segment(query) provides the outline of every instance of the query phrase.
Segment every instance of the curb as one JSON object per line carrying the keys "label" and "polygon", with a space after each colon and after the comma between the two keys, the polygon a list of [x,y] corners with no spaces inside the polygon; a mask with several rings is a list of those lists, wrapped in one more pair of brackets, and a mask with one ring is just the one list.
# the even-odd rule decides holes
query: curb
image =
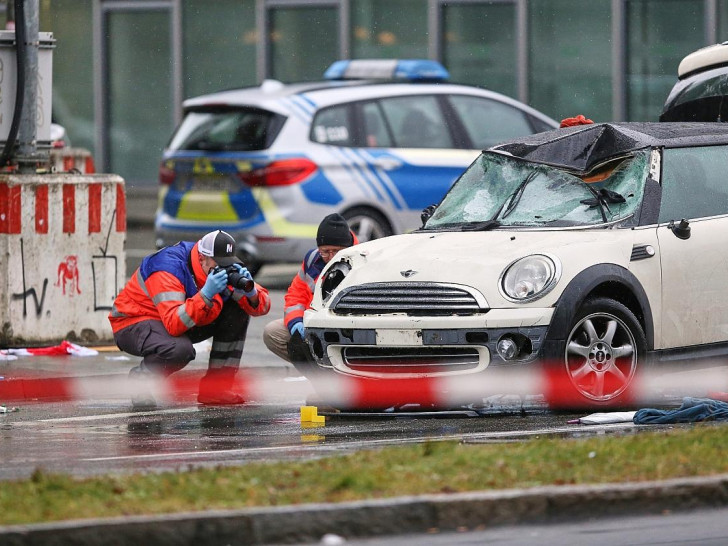
{"label": "curb", "polygon": [[203,544],[207,545],[248,544],[317,543],[325,534],[332,533],[351,539],[355,538],[454,531],[508,525],[581,520],[623,515],[658,514],[668,510],[686,510],[728,505],[728,473],[719,476],[685,478],[654,482],[581,486],[554,486],[449,495],[441,494],[330,504],[312,504],[282,507],[172,514],[164,516],[141,516],[0,527],[0,542],[6,546],[27,546],[50,543],[92,546],[107,544],[137,546],[141,544],[169,545],[178,544]]}

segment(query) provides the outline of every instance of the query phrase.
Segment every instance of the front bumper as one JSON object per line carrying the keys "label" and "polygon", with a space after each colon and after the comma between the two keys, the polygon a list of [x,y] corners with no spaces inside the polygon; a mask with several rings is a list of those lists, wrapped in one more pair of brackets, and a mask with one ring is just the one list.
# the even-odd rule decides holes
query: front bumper
{"label": "front bumper", "polygon": [[[320,367],[341,374],[373,378],[397,378],[450,376],[478,373],[490,367],[514,366],[532,364],[539,356],[553,312],[553,308],[520,308],[516,309],[491,309],[488,313],[469,316],[431,317],[414,317],[402,315],[354,316],[338,316],[329,312],[307,311],[304,320],[307,341]],[[524,341],[523,350],[514,360],[503,360],[497,349],[497,344],[504,336]]]}

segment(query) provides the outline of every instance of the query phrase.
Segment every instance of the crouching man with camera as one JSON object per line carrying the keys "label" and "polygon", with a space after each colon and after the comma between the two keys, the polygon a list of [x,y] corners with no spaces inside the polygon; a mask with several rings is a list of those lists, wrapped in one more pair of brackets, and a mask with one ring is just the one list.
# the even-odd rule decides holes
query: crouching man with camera
{"label": "crouching man with camera", "polygon": [[[180,242],[146,257],[116,298],[109,317],[116,344],[122,351],[143,357],[141,363],[130,371],[130,379],[166,377],[184,367],[197,356],[193,344],[212,337],[212,344],[207,372],[200,381],[198,402],[207,405],[244,404],[242,397],[233,390],[235,376],[239,367],[250,316],[266,315],[270,308],[268,291],[253,281],[252,276],[235,254],[236,244],[232,236],[220,229],[207,234],[197,242]],[[139,381],[139,392],[131,399],[135,407],[153,406],[155,402]]]}

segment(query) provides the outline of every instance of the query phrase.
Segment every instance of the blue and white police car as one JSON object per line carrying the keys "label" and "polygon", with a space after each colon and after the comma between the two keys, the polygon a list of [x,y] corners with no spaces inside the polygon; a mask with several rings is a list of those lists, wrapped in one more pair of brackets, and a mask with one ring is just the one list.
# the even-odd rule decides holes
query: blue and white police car
{"label": "blue and white police car", "polygon": [[476,87],[448,83],[448,73],[442,65],[430,60],[354,60],[336,62],[325,72],[325,81],[291,84],[268,80],[256,87],[224,91],[184,101],[184,117],[165,150],[160,166],[160,206],[155,219],[156,243],[158,248],[182,240],[195,240],[212,229],[224,229],[235,237],[240,255],[254,271],[265,263],[298,261],[314,245],[318,222],[333,211],[345,216],[361,242],[419,228],[422,209],[440,201],[455,180],[482,150],[505,140],[558,127],[557,121],[509,97]]}

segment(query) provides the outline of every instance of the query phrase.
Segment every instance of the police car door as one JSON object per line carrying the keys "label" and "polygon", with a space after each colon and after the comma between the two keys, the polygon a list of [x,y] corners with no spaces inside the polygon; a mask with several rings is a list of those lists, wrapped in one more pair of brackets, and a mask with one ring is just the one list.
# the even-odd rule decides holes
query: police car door
{"label": "police car door", "polygon": [[421,210],[432,204],[438,203],[464,169],[477,157],[479,151],[463,149],[454,136],[452,127],[447,123],[437,95],[411,95],[384,98],[358,103],[356,115],[360,121],[362,147],[355,152],[362,159],[367,175],[372,179],[378,199],[393,211],[394,216],[402,223],[399,230],[406,231],[419,227]]}

